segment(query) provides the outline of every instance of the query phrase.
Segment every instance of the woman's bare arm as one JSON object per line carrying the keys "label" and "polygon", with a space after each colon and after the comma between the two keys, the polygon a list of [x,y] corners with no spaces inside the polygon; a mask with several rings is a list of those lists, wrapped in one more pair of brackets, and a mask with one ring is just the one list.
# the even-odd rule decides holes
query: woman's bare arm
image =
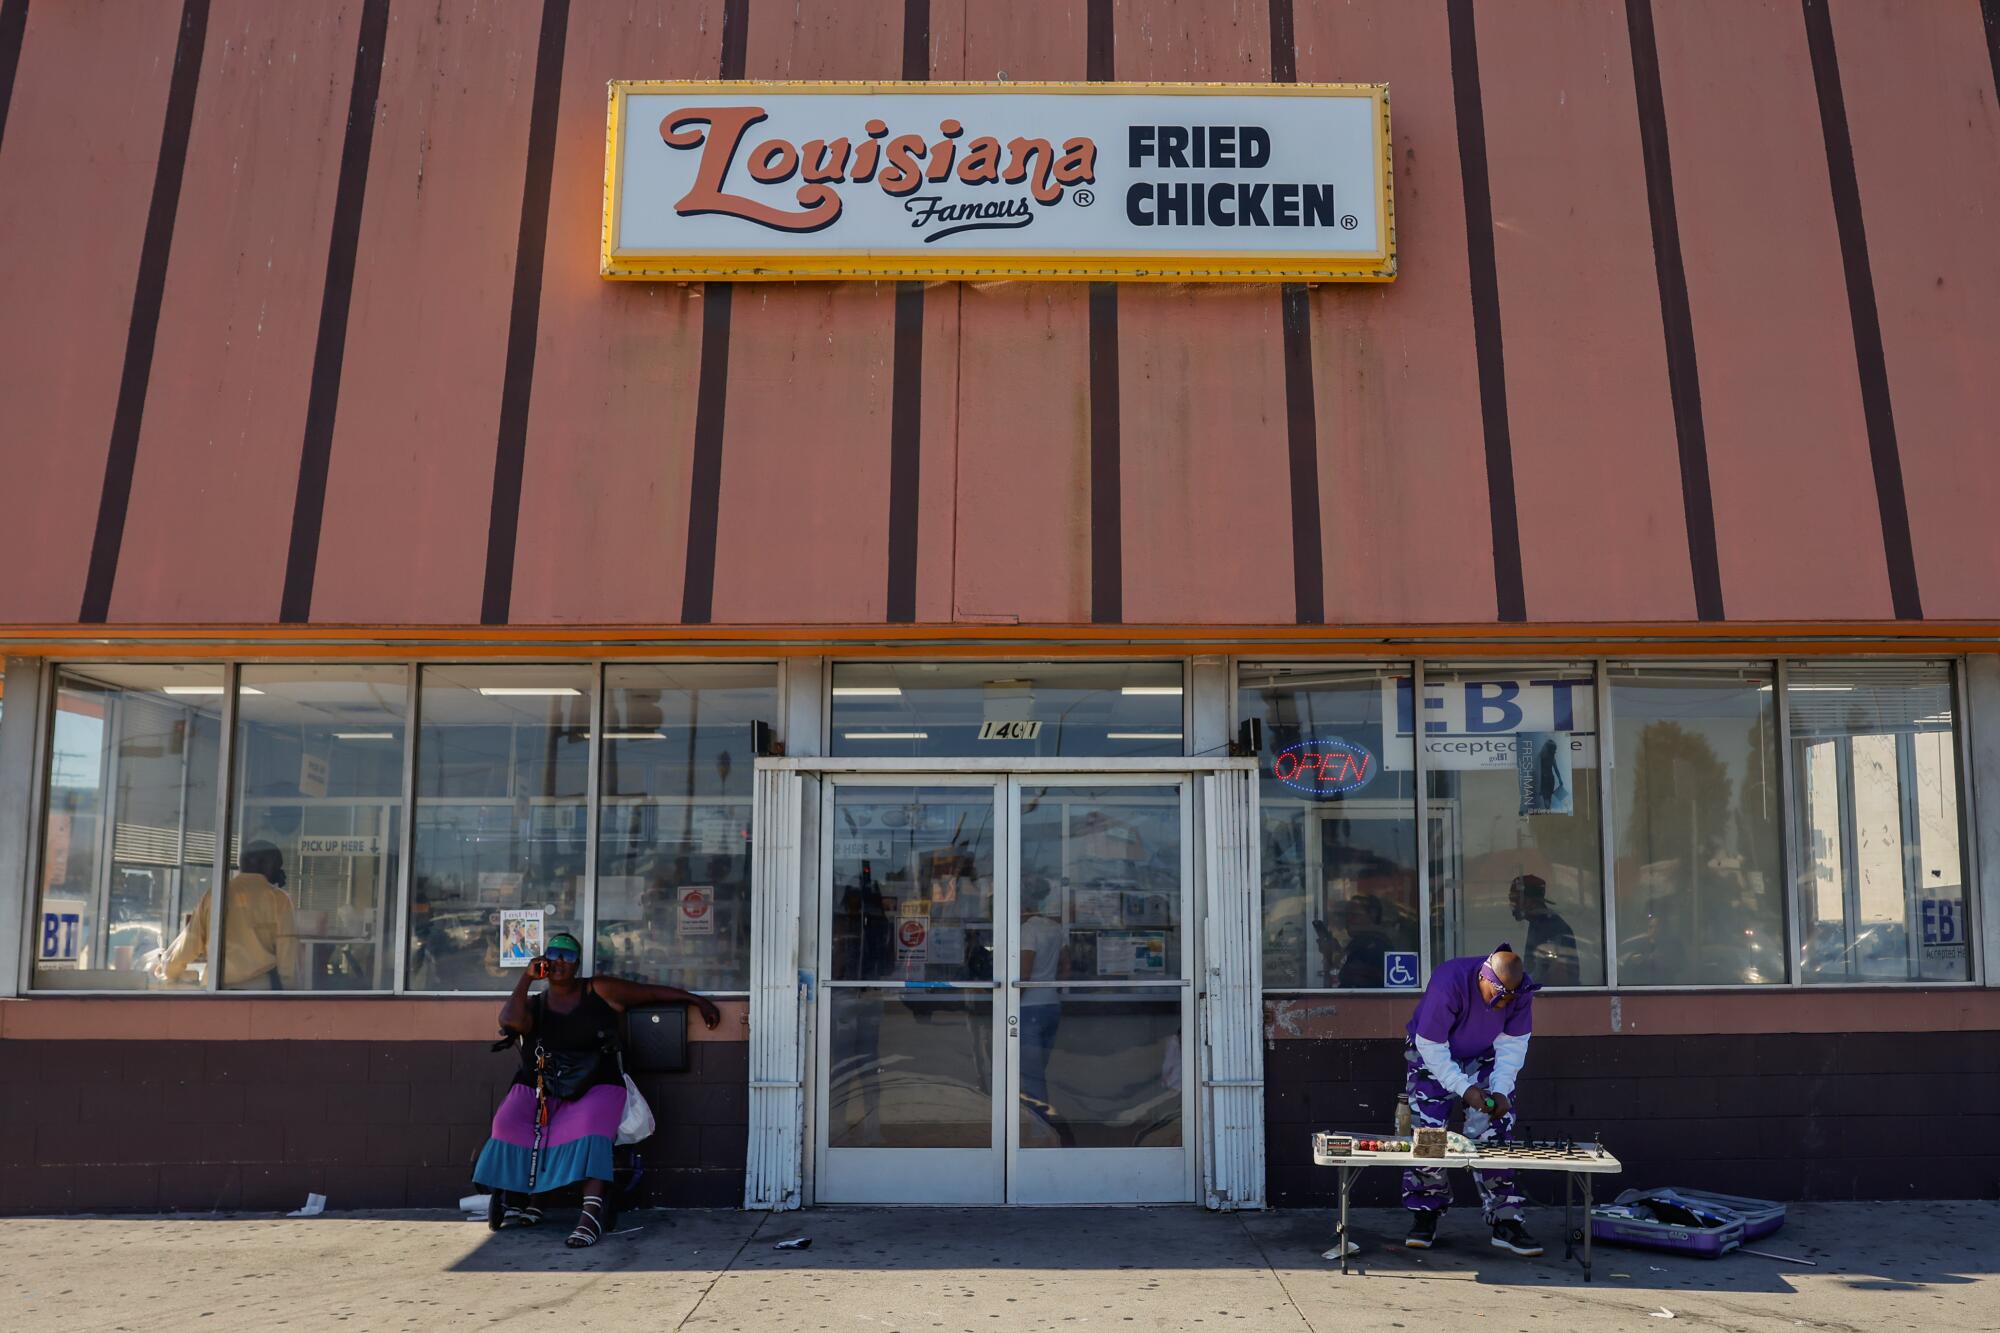
{"label": "woman's bare arm", "polygon": [[613,1008],[621,1012],[632,1007],[672,1003],[691,1003],[697,1007],[707,1027],[715,1028],[720,1020],[720,1011],[712,1000],[680,987],[641,983],[610,976],[597,976],[591,981],[598,994]]}
{"label": "woman's bare arm", "polygon": [[533,981],[535,969],[531,967],[523,969],[514,989],[500,1010],[499,1025],[503,1031],[526,1036],[533,1029],[533,1017],[528,994],[529,988]]}

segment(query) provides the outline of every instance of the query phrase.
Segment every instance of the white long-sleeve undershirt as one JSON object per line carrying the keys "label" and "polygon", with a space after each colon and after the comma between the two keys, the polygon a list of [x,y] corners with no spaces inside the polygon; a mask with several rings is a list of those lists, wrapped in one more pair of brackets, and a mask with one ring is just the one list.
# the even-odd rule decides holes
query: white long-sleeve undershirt
{"label": "white long-sleeve undershirt", "polygon": [[[1501,1034],[1494,1039],[1495,1063],[1487,1091],[1511,1097],[1524,1064],[1530,1039],[1528,1035]],[[1474,1081],[1453,1058],[1448,1044],[1415,1037],[1414,1044],[1427,1071],[1450,1094],[1461,1097]]]}
{"label": "white long-sleeve undershirt", "polygon": [[1454,1096],[1461,1096],[1472,1084],[1472,1079],[1462,1071],[1452,1057],[1448,1043],[1432,1041],[1419,1036],[1412,1038],[1426,1069],[1436,1081]]}
{"label": "white long-sleeve undershirt", "polygon": [[1502,1033],[1494,1039],[1495,1059],[1488,1090],[1511,1098],[1514,1092],[1518,1077],[1524,1066],[1530,1039],[1530,1034],[1516,1035]]}

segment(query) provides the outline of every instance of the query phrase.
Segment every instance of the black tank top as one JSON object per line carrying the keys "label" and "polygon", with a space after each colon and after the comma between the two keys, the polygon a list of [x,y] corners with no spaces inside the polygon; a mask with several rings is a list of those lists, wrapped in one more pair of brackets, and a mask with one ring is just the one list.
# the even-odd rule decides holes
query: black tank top
{"label": "black tank top", "polygon": [[521,1069],[514,1082],[533,1086],[534,1049],[538,1042],[551,1051],[571,1052],[604,1051],[608,1052],[589,1086],[622,1084],[616,1060],[608,1053],[618,1045],[619,1015],[596,991],[590,978],[581,980],[585,991],[575,1006],[565,1013],[548,1006],[546,990],[531,998],[534,1026],[521,1043]]}

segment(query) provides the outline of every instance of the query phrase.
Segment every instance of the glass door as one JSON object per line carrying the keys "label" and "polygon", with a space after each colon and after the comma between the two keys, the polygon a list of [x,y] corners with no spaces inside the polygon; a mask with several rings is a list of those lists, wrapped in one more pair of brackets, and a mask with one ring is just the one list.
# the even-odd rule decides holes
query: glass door
{"label": "glass door", "polygon": [[1183,778],[885,777],[830,777],[823,800],[816,1154],[818,1199],[826,1203],[1047,1204],[1184,1202],[1194,1199],[1192,1078],[1191,785]]}
{"label": "glass door", "polygon": [[926,777],[918,779],[839,778],[828,781],[823,809],[817,1171],[817,1195],[823,1202],[1000,1203],[1006,1198],[1003,1108],[994,1032],[1001,1024],[994,963],[1005,948],[1004,780]]}
{"label": "glass door", "polygon": [[1014,1110],[1008,1121],[1008,1202],[1023,1204],[1183,1202],[1194,1199],[1190,965],[1194,939],[1187,929],[1192,863],[1189,784],[1184,780],[1094,778],[1056,781],[1017,776],[1010,783],[1014,939],[1005,954],[1009,976],[1006,1044]]}

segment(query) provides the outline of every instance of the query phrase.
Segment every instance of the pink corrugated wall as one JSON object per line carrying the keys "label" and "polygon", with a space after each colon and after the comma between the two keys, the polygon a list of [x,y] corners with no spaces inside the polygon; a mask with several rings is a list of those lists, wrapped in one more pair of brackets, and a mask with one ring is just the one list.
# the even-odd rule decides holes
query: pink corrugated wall
{"label": "pink corrugated wall", "polygon": [[[1693,581],[1625,9],[1616,3],[1475,5],[1523,582],[1530,620],[1690,620]],[[318,622],[469,623],[479,619],[540,7],[392,1],[311,613]],[[111,609],[112,622],[268,622],[278,613],[360,4],[294,6],[215,0]],[[1885,617],[1889,589],[1813,73],[1796,4],[1653,4],[1725,604],[1731,619]],[[1403,279],[1389,288],[1321,288],[1310,297],[1311,384],[1326,619],[1351,624],[1491,621],[1497,609],[1453,73],[1445,4],[1295,4],[1299,78],[1391,82]],[[605,79],[716,74],[726,2],[573,6],[568,31],[509,612],[516,623],[673,623],[683,609],[704,305],[700,287],[606,283],[595,276]],[[0,155],[0,230],[16,260],[0,267],[0,625],[74,621],[89,560],[179,6],[34,6]],[[1993,617],[1995,352],[2000,350],[2000,118],[1976,6],[1834,0],[1834,23],[1924,611],[1933,618]],[[1077,622],[1092,615],[1090,313],[1081,285],[937,285],[924,293],[913,582],[918,620]],[[736,290],[721,424],[712,615],[718,622],[869,623],[889,614],[895,289],[854,284]],[[1126,288],[1119,292],[1120,593],[1127,622],[1289,623],[1294,613],[1287,403],[1277,290]],[[1118,78],[1259,79],[1274,67],[1265,0],[1119,0],[1109,11]],[[1090,1],[935,0],[926,62],[932,77],[1084,78]],[[904,5],[748,2],[749,76],[893,78],[904,70]]]}

